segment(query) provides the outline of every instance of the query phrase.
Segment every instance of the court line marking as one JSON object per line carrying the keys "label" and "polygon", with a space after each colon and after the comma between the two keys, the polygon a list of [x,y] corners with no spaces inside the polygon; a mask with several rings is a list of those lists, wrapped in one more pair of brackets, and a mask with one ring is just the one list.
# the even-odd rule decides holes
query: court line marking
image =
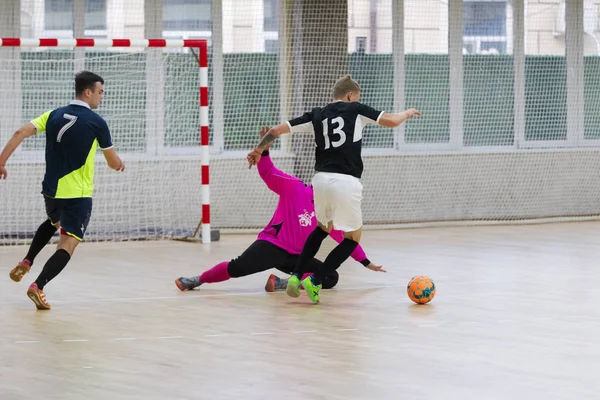
{"label": "court line marking", "polygon": [[294,331],[293,333],[314,333],[318,331],[315,330],[302,330],[298,331]]}
{"label": "court line marking", "polygon": [[69,343],[86,342],[88,342],[88,339],[66,339],[62,342]]}
{"label": "court line marking", "polygon": [[254,333],[250,333],[250,335],[274,335],[274,332],[256,332]]}
{"label": "court line marking", "polygon": [[26,344],[41,343],[38,341],[16,341],[13,343],[18,344]]}
{"label": "court line marking", "polygon": [[357,331],[360,329],[354,328],[344,328],[340,329],[337,329],[337,331]]}
{"label": "court line marking", "polygon": [[185,337],[183,336],[159,336],[161,337],[157,337],[157,339],[180,339]]}
{"label": "court line marking", "polygon": [[111,340],[116,341],[130,341],[137,340],[137,338],[134,338],[131,337],[127,338],[114,338]]}

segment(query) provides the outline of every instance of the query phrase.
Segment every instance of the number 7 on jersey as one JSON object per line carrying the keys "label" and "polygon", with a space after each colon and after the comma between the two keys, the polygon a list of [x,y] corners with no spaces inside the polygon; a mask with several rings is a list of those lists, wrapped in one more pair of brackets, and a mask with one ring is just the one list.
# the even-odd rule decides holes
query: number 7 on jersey
{"label": "number 7 on jersey", "polygon": [[79,117],[69,114],[65,113],[62,117],[70,121],[62,127],[59,132],[57,136],[57,142],[61,142],[62,137],[66,132],[67,130],[73,126],[76,122],[78,118]]}

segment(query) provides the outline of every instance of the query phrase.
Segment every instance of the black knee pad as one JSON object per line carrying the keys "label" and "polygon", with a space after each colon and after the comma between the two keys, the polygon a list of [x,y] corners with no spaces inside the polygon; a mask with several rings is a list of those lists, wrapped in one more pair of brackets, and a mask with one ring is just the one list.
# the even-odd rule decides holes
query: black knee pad
{"label": "black knee pad", "polygon": [[322,284],[323,289],[330,289],[334,287],[335,287],[338,282],[339,278],[339,275],[337,271],[332,271],[334,272],[328,275],[323,279]]}

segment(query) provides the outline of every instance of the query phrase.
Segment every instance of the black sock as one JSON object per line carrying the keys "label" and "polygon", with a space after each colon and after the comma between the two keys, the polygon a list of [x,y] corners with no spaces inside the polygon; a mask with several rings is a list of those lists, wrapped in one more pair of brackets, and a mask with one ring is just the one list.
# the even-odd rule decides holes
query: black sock
{"label": "black sock", "polygon": [[52,225],[50,220],[48,219],[39,226],[35,234],[25,259],[29,261],[31,265],[33,265],[34,259],[50,240],[57,230],[57,228]]}
{"label": "black sock", "polygon": [[301,278],[304,272],[305,268],[312,260],[318,251],[323,241],[323,240],[330,234],[319,227],[317,227],[309,236],[306,241],[304,245],[303,250],[299,257],[295,266],[294,274]]}
{"label": "black sock", "polygon": [[316,285],[320,284],[324,277],[333,274],[342,263],[347,260],[358,245],[358,243],[350,239],[344,239],[341,243],[332,250],[325,260],[322,266],[313,276],[313,281]]}
{"label": "black sock", "polygon": [[44,266],[42,271],[38,277],[35,282],[39,289],[43,289],[45,285],[53,279],[62,271],[69,261],[71,257],[67,251],[63,249],[58,249],[48,260]]}

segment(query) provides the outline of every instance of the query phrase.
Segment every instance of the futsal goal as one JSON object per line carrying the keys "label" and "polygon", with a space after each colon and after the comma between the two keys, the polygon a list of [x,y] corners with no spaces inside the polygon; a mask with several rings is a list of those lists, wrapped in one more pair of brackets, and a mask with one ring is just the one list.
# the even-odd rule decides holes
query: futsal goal
{"label": "futsal goal", "polygon": [[[12,133],[22,124],[49,110],[66,105],[74,98],[74,75],[81,70],[90,70],[105,79],[105,97],[97,112],[109,123],[116,150],[128,167],[124,173],[116,173],[108,168],[100,154],[96,157],[95,188],[92,218],[86,236],[87,241],[201,237],[204,244],[211,241],[209,182],[209,107],[207,42],[203,40],[126,39],[34,39],[4,38],[0,40],[2,55],[0,59],[0,143],[4,145]],[[3,220],[0,240],[1,244],[20,244],[28,241],[45,217],[41,188],[45,164],[45,134],[40,134],[25,140],[7,164],[8,179],[0,182],[0,208]]]}

